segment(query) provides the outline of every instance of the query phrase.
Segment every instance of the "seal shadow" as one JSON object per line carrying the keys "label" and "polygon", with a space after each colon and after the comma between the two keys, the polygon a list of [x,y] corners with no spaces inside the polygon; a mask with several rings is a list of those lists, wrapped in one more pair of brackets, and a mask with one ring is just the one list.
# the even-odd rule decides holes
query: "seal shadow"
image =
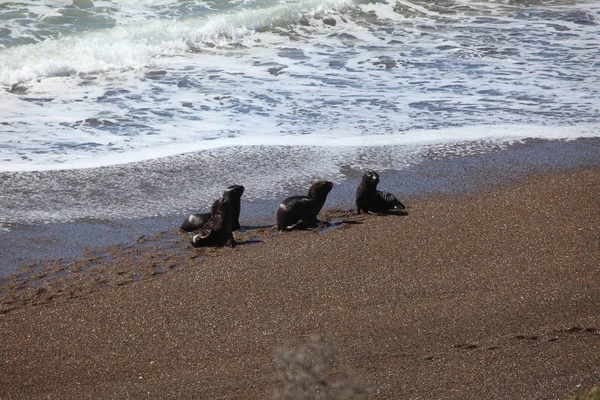
{"label": "seal shadow", "polygon": [[263,241],[258,237],[255,238],[246,240],[238,241],[236,239],[236,246],[245,245],[250,245],[260,243]]}
{"label": "seal shadow", "polygon": [[239,230],[240,233],[251,230],[258,230],[270,228],[273,226],[271,225],[256,225],[254,226],[241,226]]}
{"label": "seal shadow", "polygon": [[343,225],[357,225],[362,224],[362,222],[353,220],[337,219],[332,220],[323,222],[317,227],[316,232],[319,234],[324,234],[329,232]]}
{"label": "seal shadow", "polygon": [[381,213],[373,212],[369,212],[370,215],[381,216],[388,216],[386,215],[395,216],[406,216],[409,214],[407,210],[392,210],[385,212]]}
{"label": "seal shadow", "polygon": [[269,229],[273,229],[273,225],[246,225],[240,227],[239,232],[235,237],[236,245],[248,245],[255,244],[263,242],[263,236],[268,234]]}

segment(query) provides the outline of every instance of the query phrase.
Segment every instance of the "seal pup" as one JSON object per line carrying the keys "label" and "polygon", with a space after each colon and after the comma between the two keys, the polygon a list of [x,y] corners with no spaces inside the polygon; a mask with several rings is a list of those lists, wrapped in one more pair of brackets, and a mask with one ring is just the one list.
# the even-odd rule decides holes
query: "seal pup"
{"label": "seal pup", "polygon": [[[241,206],[241,197],[245,190],[244,186],[238,185],[233,185],[228,187],[227,187],[222,196],[223,199],[229,199],[231,209],[232,221],[232,230],[240,230],[239,218]],[[196,214],[192,214],[186,218],[186,219],[179,228],[186,232],[192,232],[199,229],[207,223],[211,217],[211,213],[198,213]]]}
{"label": "seal pup", "polygon": [[363,175],[362,180],[356,192],[356,203],[357,213],[385,214],[392,213],[400,215],[407,215],[406,207],[392,194],[388,192],[377,191],[377,185],[380,181],[379,176],[375,171],[369,171]]}
{"label": "seal pup", "polygon": [[277,213],[277,226],[279,230],[291,230],[295,228],[314,227],[318,224],[317,216],[324,204],[329,193],[332,189],[333,183],[329,181],[318,181],[311,185],[307,196],[293,196],[285,199],[279,206]]}
{"label": "seal pup", "polygon": [[239,217],[241,208],[241,198],[245,190],[244,186],[240,185],[232,185],[227,187],[223,194],[222,199],[228,199],[230,206],[232,222],[232,230],[239,231],[240,229]]}
{"label": "seal pup", "polygon": [[232,232],[232,214],[230,200],[227,198],[216,199],[213,204],[209,220],[197,231],[192,234],[190,241],[193,247],[217,246],[219,247],[228,244],[232,247],[236,245]]}

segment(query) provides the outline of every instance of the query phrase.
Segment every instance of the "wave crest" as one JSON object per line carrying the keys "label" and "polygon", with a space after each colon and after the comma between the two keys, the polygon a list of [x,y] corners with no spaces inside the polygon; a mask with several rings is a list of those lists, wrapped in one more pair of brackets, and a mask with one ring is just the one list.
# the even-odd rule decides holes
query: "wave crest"
{"label": "wave crest", "polygon": [[136,69],[154,65],[157,58],[182,55],[187,52],[216,47],[226,48],[240,44],[253,32],[298,22],[302,18],[339,10],[352,4],[352,0],[305,0],[296,2],[241,9],[183,20],[159,20],[120,26],[106,30],[89,32],[76,36],[69,36],[6,49],[0,52],[0,84],[9,86],[39,78],[81,73],[101,72],[110,70],[127,68]]}

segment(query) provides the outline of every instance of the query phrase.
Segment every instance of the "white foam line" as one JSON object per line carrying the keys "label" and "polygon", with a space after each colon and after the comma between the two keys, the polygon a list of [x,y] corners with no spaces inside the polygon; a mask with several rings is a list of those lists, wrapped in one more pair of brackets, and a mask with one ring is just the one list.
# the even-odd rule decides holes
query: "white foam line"
{"label": "white foam line", "polygon": [[13,163],[0,166],[0,172],[14,172],[81,169],[133,163],[189,153],[227,147],[268,146],[315,147],[364,147],[387,146],[421,146],[479,141],[504,142],[510,143],[532,138],[551,140],[572,140],[589,137],[600,137],[600,124],[581,124],[583,125],[553,127],[520,125],[511,125],[477,126],[436,130],[416,130],[402,134],[390,135],[340,136],[330,132],[316,132],[310,135],[300,135],[275,138],[271,136],[255,136],[239,138],[223,138],[197,143],[183,143],[159,146],[155,148],[135,149],[110,155],[70,160],[64,164],[51,163],[46,164]]}

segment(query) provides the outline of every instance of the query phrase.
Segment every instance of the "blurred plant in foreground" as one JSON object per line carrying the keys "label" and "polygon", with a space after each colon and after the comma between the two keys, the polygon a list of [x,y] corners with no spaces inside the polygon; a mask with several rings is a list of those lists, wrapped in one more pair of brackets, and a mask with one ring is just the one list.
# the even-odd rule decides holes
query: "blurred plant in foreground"
{"label": "blurred plant in foreground", "polygon": [[588,392],[577,395],[573,397],[572,396],[572,400],[600,400],[600,387],[594,387]]}
{"label": "blurred plant in foreground", "polygon": [[332,373],[331,369],[337,360],[337,349],[331,342],[323,340],[319,335],[311,335],[307,344],[302,346],[287,346],[280,348],[275,357],[277,386],[273,397],[278,400],[344,400],[365,398],[368,392],[362,385],[358,383],[355,375],[349,372]]}

